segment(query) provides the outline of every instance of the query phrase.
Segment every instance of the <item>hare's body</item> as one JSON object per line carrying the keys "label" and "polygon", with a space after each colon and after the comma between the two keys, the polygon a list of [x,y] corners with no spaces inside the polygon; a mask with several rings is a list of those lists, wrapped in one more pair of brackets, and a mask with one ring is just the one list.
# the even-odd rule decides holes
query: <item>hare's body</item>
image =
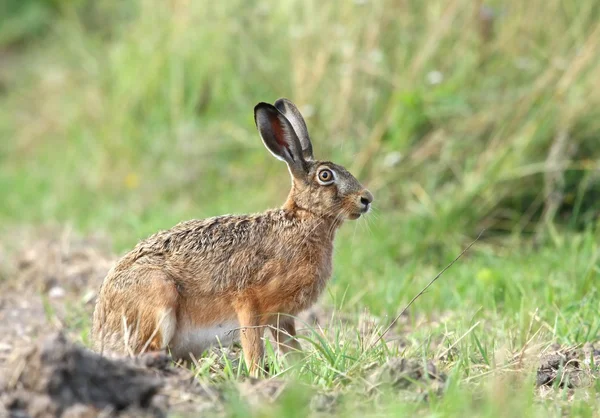
{"label": "hare's body", "polygon": [[[275,325],[288,319],[277,314],[294,315],[312,305],[321,292],[331,273],[332,263],[333,237],[338,221],[313,217],[307,213],[278,209],[251,216],[226,216],[182,222],[169,230],[160,232],[139,243],[134,249],[123,257],[111,271],[101,289],[99,300],[110,300],[112,305],[124,307],[117,315],[105,313],[101,308],[96,310],[94,320],[94,335],[104,337],[95,339],[95,348],[99,350],[140,352],[146,344],[146,349],[159,349],[169,345],[174,356],[183,357],[191,353],[196,356],[215,343],[227,344],[238,337],[240,325],[237,316],[237,304],[252,303],[260,314],[259,325]],[[158,318],[160,325],[151,328],[137,325],[138,316]],[[168,303],[153,306],[130,304],[131,300],[161,300],[169,294]],[[130,324],[132,338],[124,338],[123,323]]]}
{"label": "hare's body", "polygon": [[303,118],[291,102],[281,98],[273,106],[262,102],[255,107],[255,120],[264,144],[273,155],[287,163],[292,179],[292,189],[282,208],[254,215],[233,215],[183,222],[169,230],[160,232],[139,243],[133,250],[120,259],[107,276],[100,291],[93,318],[93,341],[96,350],[134,354],[168,348],[175,357],[199,356],[206,348],[217,343],[226,344],[239,337],[249,369],[255,373],[263,352],[262,336],[265,327],[269,326],[282,350],[298,349],[293,316],[312,305],[321,293],[332,272],[333,239],[337,229],[345,219],[356,219],[369,210],[373,197],[348,171],[335,163],[314,160],[310,141]]}

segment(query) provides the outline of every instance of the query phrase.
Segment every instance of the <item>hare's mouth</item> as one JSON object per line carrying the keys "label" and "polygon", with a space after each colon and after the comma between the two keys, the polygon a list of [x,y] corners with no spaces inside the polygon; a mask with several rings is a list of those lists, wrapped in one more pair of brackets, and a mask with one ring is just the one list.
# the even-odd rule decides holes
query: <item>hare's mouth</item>
{"label": "hare's mouth", "polygon": [[368,213],[370,210],[370,205],[368,204],[366,205],[362,205],[361,208],[356,211],[351,212],[347,217],[351,220],[355,220],[359,218],[364,214]]}

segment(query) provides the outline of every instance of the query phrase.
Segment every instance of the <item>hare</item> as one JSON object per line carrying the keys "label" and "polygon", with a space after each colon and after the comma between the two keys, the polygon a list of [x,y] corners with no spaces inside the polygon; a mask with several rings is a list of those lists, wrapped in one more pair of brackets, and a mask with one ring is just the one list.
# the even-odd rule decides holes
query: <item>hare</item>
{"label": "hare", "polygon": [[251,215],[226,215],[200,220],[185,221],[168,230],[159,232],[142,241],[131,251],[123,256],[110,271],[102,284],[94,311],[92,337],[95,350],[134,355],[168,349],[174,358],[189,358],[190,354],[197,357],[210,346],[240,340],[248,369],[254,374],[259,370],[264,348],[262,339],[265,326],[270,328],[281,351],[299,350],[293,316],[309,307],[317,300],[331,274],[334,235],[345,219],[354,220],[369,211],[373,197],[345,168],[332,162],[315,160],[305,121],[296,106],[284,97],[272,104],[260,103],[254,107],[255,123],[264,144],[273,156],[287,164],[292,181],[290,194],[282,207]]}

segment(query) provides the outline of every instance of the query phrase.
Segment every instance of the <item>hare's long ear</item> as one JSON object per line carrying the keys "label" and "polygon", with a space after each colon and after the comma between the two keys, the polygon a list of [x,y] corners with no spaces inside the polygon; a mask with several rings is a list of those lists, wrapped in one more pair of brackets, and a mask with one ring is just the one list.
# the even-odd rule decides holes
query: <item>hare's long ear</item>
{"label": "hare's long ear", "polygon": [[289,100],[285,98],[280,98],[275,102],[275,106],[290,122],[300,141],[302,149],[303,156],[306,161],[314,160],[313,154],[312,145],[304,119],[297,107]]}
{"label": "hare's long ear", "polygon": [[263,142],[269,151],[277,158],[286,162],[293,176],[299,178],[305,177],[306,173],[306,165],[303,157],[301,144],[292,126],[286,117],[281,113],[271,104],[261,102],[255,106],[254,111],[255,122]]}

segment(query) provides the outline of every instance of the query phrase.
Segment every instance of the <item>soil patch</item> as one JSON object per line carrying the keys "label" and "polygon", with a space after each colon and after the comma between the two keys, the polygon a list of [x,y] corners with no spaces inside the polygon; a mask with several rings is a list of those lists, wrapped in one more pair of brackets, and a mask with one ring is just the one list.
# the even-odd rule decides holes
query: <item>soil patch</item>
{"label": "soil patch", "polygon": [[48,228],[44,229],[13,228],[2,230],[2,235],[11,239],[0,242],[0,375],[11,354],[24,347],[30,347],[41,338],[61,329],[76,339],[82,339],[81,333],[85,333],[90,320],[96,293],[103,279],[110,268],[115,258],[109,251],[107,241],[98,237],[81,238],[67,229]]}
{"label": "soil patch", "polygon": [[537,373],[536,383],[538,387],[542,386],[576,388],[591,386],[596,379],[600,378],[600,343],[586,343],[583,347],[579,348],[569,347],[562,347],[558,345],[551,346],[549,352],[542,355]]}
{"label": "soil patch", "polygon": [[44,341],[41,345],[30,350],[10,363],[12,372],[5,377],[2,401],[5,409],[13,416],[53,417],[65,414],[69,416],[87,416],[104,410],[108,414],[136,410],[150,416],[162,416],[160,409],[153,404],[153,398],[163,385],[160,379],[148,370],[124,360],[109,360],[81,347],[68,342],[61,333]]}

